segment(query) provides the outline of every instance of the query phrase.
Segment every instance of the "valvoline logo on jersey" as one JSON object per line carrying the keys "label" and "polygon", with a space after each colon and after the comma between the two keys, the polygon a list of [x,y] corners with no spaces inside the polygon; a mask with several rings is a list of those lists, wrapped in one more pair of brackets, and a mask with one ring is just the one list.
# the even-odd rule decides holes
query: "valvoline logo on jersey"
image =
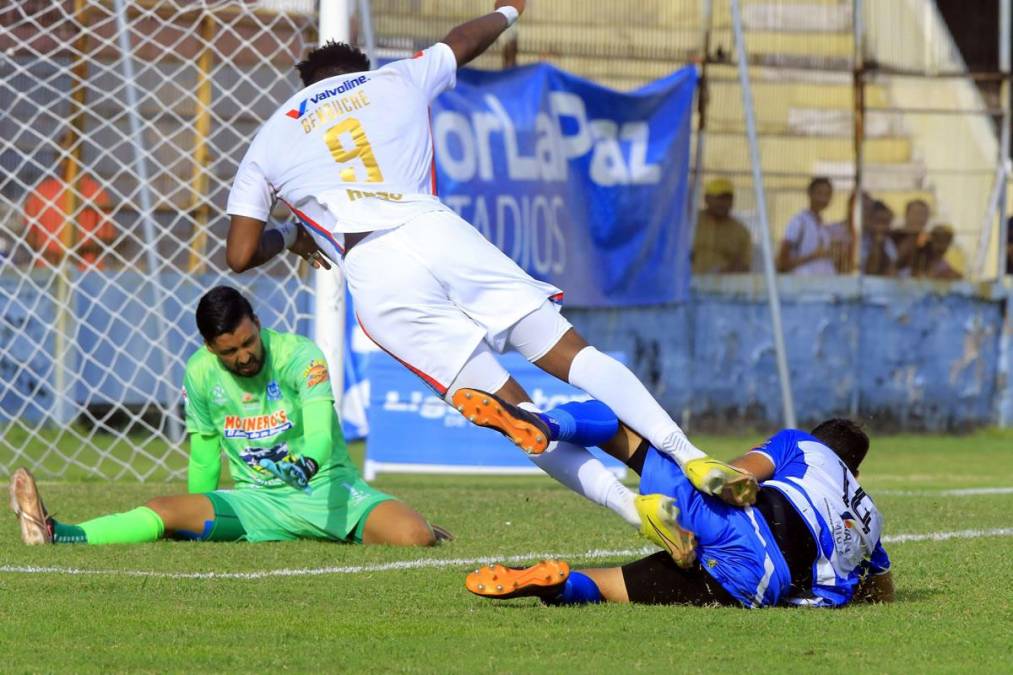
{"label": "valvoline logo on jersey", "polygon": [[235,416],[226,416],[224,422],[224,437],[229,438],[243,438],[254,440],[274,436],[292,428],[294,424],[288,419],[287,412],[283,409],[274,413],[247,417]]}
{"label": "valvoline logo on jersey", "polygon": [[285,114],[289,117],[298,120],[305,114],[309,104],[316,104],[334,96],[342,94],[368,81],[368,77],[364,75],[346,81],[334,88],[329,88],[322,91],[311,97],[302,100],[297,107],[290,110]]}

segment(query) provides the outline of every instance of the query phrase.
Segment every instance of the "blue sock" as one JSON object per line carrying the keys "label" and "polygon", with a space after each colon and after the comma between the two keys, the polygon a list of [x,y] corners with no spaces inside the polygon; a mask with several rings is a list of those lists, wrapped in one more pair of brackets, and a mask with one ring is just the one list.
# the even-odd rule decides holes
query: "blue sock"
{"label": "blue sock", "polygon": [[585,574],[576,571],[572,571],[564,584],[561,593],[550,604],[568,605],[573,604],[580,604],[599,603],[605,601],[594,581]]}
{"label": "blue sock", "polygon": [[590,401],[566,403],[539,415],[549,425],[551,440],[567,441],[583,447],[589,447],[602,445],[618,432],[619,422],[615,414],[607,405],[596,400]]}
{"label": "blue sock", "polygon": [[555,410],[553,410],[554,417],[544,413],[535,413],[549,428],[549,435],[550,441],[567,440],[572,434],[572,430],[569,425],[573,425],[572,416],[567,415],[565,416],[557,415]]}

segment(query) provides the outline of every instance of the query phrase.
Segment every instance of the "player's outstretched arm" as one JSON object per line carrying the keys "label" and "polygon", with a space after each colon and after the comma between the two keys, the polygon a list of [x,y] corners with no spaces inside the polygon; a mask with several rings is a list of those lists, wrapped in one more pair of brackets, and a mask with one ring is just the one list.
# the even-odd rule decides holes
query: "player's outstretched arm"
{"label": "player's outstretched arm", "polygon": [[[494,12],[459,25],[450,31],[442,41],[449,46],[455,55],[458,66],[463,66],[484,52],[513,22],[516,18],[513,11],[518,15],[524,12],[525,0],[496,0]],[[497,11],[503,8],[503,12]]]}
{"label": "player's outstretched arm", "polygon": [[232,215],[227,243],[227,263],[232,270],[238,273],[264,264],[287,247],[292,252],[301,257],[317,269],[331,269],[331,264],[312,238],[304,229],[294,222],[281,223],[265,230],[263,221],[245,216]]}
{"label": "player's outstretched arm", "polygon": [[226,250],[226,257],[229,268],[235,272],[240,273],[263,264],[284,250],[285,244],[282,234],[274,229],[264,230],[265,222],[248,216],[231,215]]}
{"label": "player's outstretched arm", "polygon": [[759,452],[750,452],[731,461],[729,464],[733,467],[746,472],[755,477],[757,481],[761,482],[769,479],[773,476],[775,468],[773,464],[767,456]]}

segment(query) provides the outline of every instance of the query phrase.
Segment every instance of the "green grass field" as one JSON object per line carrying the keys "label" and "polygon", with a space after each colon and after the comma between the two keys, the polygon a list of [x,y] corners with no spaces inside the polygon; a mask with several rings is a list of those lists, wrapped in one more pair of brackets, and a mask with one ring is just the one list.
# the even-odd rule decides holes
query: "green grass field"
{"label": "green grass field", "polygon": [[[176,543],[107,547],[72,546],[28,548],[20,544],[12,517],[0,532],[0,672],[102,671],[553,672],[699,671],[824,672],[1013,671],[1013,493],[946,494],[949,489],[1013,487],[1013,433],[984,432],[961,437],[897,436],[876,439],[861,481],[885,513],[888,536],[976,530],[977,535],[943,540],[898,541],[888,545],[898,589],[896,604],[829,610],[606,606],[548,608],[529,598],[497,604],[467,594],[463,576],[479,562],[518,556],[532,560],[552,553],[580,566],[626,563],[645,544],[612,514],[580,499],[545,478],[383,476],[377,483],[457,534],[457,541],[429,551],[307,542],[260,545]],[[72,480],[39,485],[51,511],[68,522],[134,506],[155,495],[183,491],[183,484]],[[696,436],[697,443],[724,458],[736,454],[758,438]],[[416,561],[416,568],[383,564]]]}

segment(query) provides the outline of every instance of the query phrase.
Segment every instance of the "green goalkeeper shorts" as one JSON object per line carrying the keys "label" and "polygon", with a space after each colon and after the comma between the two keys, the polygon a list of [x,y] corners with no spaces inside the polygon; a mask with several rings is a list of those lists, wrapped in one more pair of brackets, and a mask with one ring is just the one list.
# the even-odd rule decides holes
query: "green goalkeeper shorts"
{"label": "green goalkeeper shorts", "polygon": [[356,475],[317,484],[309,495],[286,486],[270,488],[246,488],[234,490],[219,490],[206,494],[215,508],[216,517],[235,514],[246,536],[226,537],[233,540],[240,538],[253,542],[316,539],[361,543],[365,522],[370,512],[380,503],[395,498],[371,487]]}

